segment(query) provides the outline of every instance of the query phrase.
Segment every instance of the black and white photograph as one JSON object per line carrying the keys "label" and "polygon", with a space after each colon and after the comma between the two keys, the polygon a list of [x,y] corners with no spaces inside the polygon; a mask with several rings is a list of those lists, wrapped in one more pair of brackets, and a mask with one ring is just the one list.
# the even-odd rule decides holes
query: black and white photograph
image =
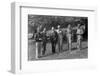
{"label": "black and white photograph", "polygon": [[65,16],[49,15],[40,15],[28,14],[28,44],[28,61],[41,60],[48,60],[65,59],[81,59],[88,58],[88,17],[69,16]]}
{"label": "black and white photograph", "polygon": [[[83,71],[81,72],[92,70],[90,72],[99,67],[96,65],[100,63],[98,63],[99,54],[98,47],[99,49],[98,38],[99,40],[98,36],[99,34],[97,33],[98,29],[97,24],[97,9],[83,5],[82,7],[77,5],[78,4],[72,5],[74,4],[69,5],[65,4],[66,5],[58,6],[62,3],[61,2],[57,6],[55,2],[54,6],[46,4],[47,5],[42,4],[42,5],[39,4],[19,2],[13,2],[11,5],[11,72],[16,74],[31,73],[38,73],[41,75],[40,73],[57,72],[62,72],[61,76],[62,75],[64,71],[66,76],[66,72],[70,73],[68,75],[76,73],[76,69],[77,70],[79,75],[81,75],[80,71]],[[88,75],[87,73],[83,73]]]}

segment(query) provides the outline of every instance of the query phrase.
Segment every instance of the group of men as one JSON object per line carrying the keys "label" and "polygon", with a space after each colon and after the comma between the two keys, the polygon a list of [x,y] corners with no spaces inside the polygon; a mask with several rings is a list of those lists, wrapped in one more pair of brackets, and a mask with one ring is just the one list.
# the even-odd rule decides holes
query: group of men
{"label": "group of men", "polygon": [[[41,54],[44,55],[45,55],[46,50],[46,46],[49,39],[51,44],[52,50],[53,55],[55,52],[56,54],[56,45],[58,45],[58,48],[59,52],[63,51],[63,31],[60,27],[60,25],[58,25],[56,30],[53,26],[51,29],[50,35],[48,38],[47,33],[47,31],[45,27],[42,32],[40,32],[40,28],[37,28],[37,34],[36,32],[34,39],[35,37],[36,43],[36,59],[37,59],[41,56],[39,54],[43,53]],[[82,35],[84,32],[83,31],[85,28],[85,26],[83,27],[82,28],[80,24],[77,25],[77,27],[72,28],[70,24],[69,24],[67,28],[66,29],[66,36],[68,43],[68,47],[69,51],[71,51],[72,43],[72,31],[74,28],[77,32],[76,31],[77,39],[77,48],[80,49],[81,47],[81,43]],[[43,50],[41,50],[42,47]]]}

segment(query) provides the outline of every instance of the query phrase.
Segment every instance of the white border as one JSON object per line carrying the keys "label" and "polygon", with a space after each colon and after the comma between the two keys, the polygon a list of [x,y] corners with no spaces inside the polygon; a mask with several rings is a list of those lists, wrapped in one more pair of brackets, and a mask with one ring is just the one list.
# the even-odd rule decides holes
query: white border
{"label": "white border", "polygon": [[[23,49],[21,48],[26,46],[21,45],[24,43],[21,42],[21,38],[25,37],[23,36],[24,32],[22,31],[23,27],[22,29],[23,26],[20,26],[22,21],[20,21],[24,19],[21,18],[21,14],[19,13],[23,12],[21,10],[22,7],[29,7],[41,9],[42,8],[49,10],[49,9],[52,10],[59,10],[63,11],[67,10],[82,11],[80,12],[85,11],[93,12],[93,14],[92,13],[90,19],[92,16],[92,21],[93,24],[89,24],[93,27],[90,27],[89,32],[93,34],[94,36],[95,34],[95,30],[94,32],[95,25],[94,27],[95,23],[94,23],[95,18],[93,19],[92,15],[93,16],[95,17],[95,15],[96,9],[94,8],[88,7],[90,8],[84,7],[74,7],[68,6],[68,8],[57,8],[49,7],[51,8],[47,7],[37,7],[32,4],[28,3],[30,4],[26,3],[12,3],[12,48],[13,46],[12,51],[12,72],[16,73],[31,72],[40,72],[45,71],[43,72],[50,71],[60,69],[60,70],[64,70],[72,68],[83,67],[90,67],[94,65],[95,64],[93,60],[95,60],[95,56],[94,59],[92,56],[94,52],[93,53],[94,49],[93,48],[89,48],[89,50],[92,50],[90,61],[87,60],[87,59],[79,61],[78,59],[74,60],[67,60],[65,63],[65,60],[58,61],[60,60],[52,61],[37,61],[37,62],[35,61],[31,63],[28,62],[27,64],[27,61],[25,65],[21,63],[24,63],[23,59],[24,57],[21,58],[22,53],[23,55],[22,51],[19,51]],[[90,37],[91,37],[93,38],[89,39],[89,47],[94,46],[91,43],[92,40],[96,38],[94,37],[92,37],[90,33]],[[65,64],[69,65],[73,65],[71,67],[67,66],[68,67],[64,66],[66,67],[62,66],[59,66],[60,64],[65,65]],[[35,69],[31,69],[33,68],[35,67]],[[26,71],[25,69],[26,67],[27,69]],[[24,69],[22,68],[23,65]],[[84,64],[84,65],[82,64],[83,62]],[[53,64],[52,65],[52,66],[49,65]],[[15,11],[14,9],[15,7]],[[74,66],[73,64],[74,62]],[[91,64],[92,63],[94,64]],[[77,65],[78,64],[80,65]],[[43,68],[45,69],[42,69]]]}

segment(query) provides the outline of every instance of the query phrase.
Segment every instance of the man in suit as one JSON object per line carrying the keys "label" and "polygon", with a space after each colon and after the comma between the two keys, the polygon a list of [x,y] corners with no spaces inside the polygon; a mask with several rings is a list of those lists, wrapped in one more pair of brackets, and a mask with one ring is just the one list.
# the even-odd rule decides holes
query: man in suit
{"label": "man in suit", "polygon": [[55,31],[54,27],[52,27],[51,32],[51,38],[50,36],[52,47],[52,53],[54,54],[56,51],[56,45],[58,40],[58,36],[56,31]]}
{"label": "man in suit", "polygon": [[42,44],[43,50],[42,51],[42,55],[45,55],[46,47],[47,39],[46,28],[44,28],[42,34]]}
{"label": "man in suit", "polygon": [[59,24],[57,28],[59,29],[57,29],[58,39],[58,47],[60,53],[63,49],[62,50],[63,44],[63,40],[62,31],[60,27],[60,26]]}

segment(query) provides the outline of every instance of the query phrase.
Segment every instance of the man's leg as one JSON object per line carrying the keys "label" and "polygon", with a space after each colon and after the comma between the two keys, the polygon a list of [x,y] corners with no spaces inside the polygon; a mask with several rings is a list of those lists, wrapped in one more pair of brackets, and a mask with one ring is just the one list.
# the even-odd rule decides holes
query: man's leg
{"label": "man's leg", "polygon": [[67,45],[69,51],[69,38],[67,36],[67,41],[68,47]]}
{"label": "man's leg", "polygon": [[55,52],[54,50],[55,54],[56,52],[56,44],[58,43],[54,43]]}
{"label": "man's leg", "polygon": [[81,48],[81,40],[79,38],[79,51]]}
{"label": "man's leg", "polygon": [[63,49],[63,45],[61,40],[60,45],[60,49],[61,53],[63,51],[62,47]]}
{"label": "man's leg", "polygon": [[69,51],[71,51],[71,43],[69,41]]}
{"label": "man's leg", "polygon": [[42,43],[40,42],[38,42],[38,58],[41,56],[42,52],[41,46],[42,48]]}
{"label": "man's leg", "polygon": [[78,37],[77,44],[77,49],[81,50],[80,49],[80,39]]}
{"label": "man's leg", "polygon": [[60,46],[60,42],[58,40],[58,47],[59,53],[61,51]]}
{"label": "man's leg", "polygon": [[82,49],[82,35],[80,38],[80,49]]}
{"label": "man's leg", "polygon": [[43,46],[43,51],[42,55],[44,55],[46,50],[46,43],[44,43]]}
{"label": "man's leg", "polygon": [[38,59],[38,52],[39,48],[38,50],[39,46],[38,48],[38,42],[36,42],[36,59]]}
{"label": "man's leg", "polygon": [[52,41],[52,54],[54,50],[54,46]]}
{"label": "man's leg", "polygon": [[79,47],[79,40],[77,38],[77,50]]}
{"label": "man's leg", "polygon": [[53,43],[53,50],[52,50],[54,54],[55,52],[55,43]]}
{"label": "man's leg", "polygon": [[71,51],[71,37],[69,37],[69,51]]}

